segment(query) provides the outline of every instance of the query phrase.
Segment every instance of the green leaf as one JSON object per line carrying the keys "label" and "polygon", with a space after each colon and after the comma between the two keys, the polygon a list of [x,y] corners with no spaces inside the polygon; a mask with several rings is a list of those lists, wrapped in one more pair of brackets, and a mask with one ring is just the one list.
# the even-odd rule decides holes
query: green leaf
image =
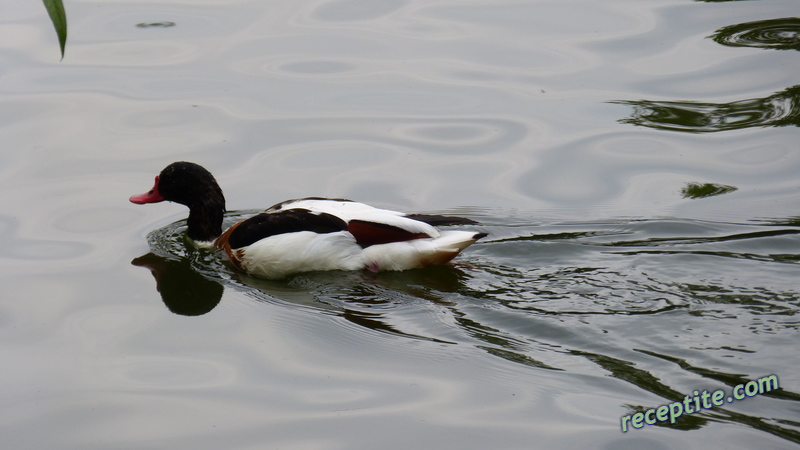
{"label": "green leaf", "polygon": [[56,32],[58,36],[62,58],[63,60],[67,36],[67,22],[66,15],[62,0],[43,0],[44,5],[53,23]]}

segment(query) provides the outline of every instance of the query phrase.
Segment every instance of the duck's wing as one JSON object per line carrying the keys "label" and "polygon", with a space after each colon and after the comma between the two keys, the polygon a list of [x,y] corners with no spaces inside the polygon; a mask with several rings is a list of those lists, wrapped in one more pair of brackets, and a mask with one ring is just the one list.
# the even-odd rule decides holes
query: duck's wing
{"label": "duck's wing", "polygon": [[480,223],[469,218],[454,216],[436,215],[424,214],[407,214],[406,217],[414,220],[421,221],[433,226],[460,225],[475,225]]}
{"label": "duck's wing", "polygon": [[[397,211],[377,208],[361,203],[345,199],[333,199],[313,197],[282,202],[268,209],[267,213],[295,210],[306,210],[316,214],[327,214],[337,217],[347,224],[346,230],[354,236],[358,244],[363,247],[394,242],[400,242],[418,239],[439,237],[439,232],[426,220],[419,220]],[[434,216],[424,216],[429,219]]]}
{"label": "duck's wing", "polygon": [[320,234],[330,233],[347,230],[347,223],[335,215],[310,211],[306,209],[293,208],[284,210],[264,212],[237,223],[230,227],[218,240],[218,245],[224,248],[226,242],[230,249],[235,249],[245,247],[263,239],[273,236],[302,231],[309,231]]}

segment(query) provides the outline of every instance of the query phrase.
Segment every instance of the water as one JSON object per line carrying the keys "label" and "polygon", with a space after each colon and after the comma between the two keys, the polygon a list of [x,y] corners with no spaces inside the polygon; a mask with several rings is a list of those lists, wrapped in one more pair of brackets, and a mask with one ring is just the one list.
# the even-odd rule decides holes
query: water
{"label": "water", "polygon": [[[2,175],[0,344],[1,432],[7,448],[673,448],[678,447],[793,448],[800,442],[798,328],[800,257],[800,154],[797,149],[798,22],[794,2],[623,2],[447,2],[341,0],[309,2],[115,2],[68,2],[69,34],[64,61],[42,5],[15,1],[3,8],[0,71],[0,171]],[[390,273],[337,272],[304,274],[280,281],[255,280],[231,269],[213,255],[185,246],[185,209],[177,205],[132,206],[126,198],[145,190],[166,163],[183,159],[201,163],[214,173],[228,197],[229,223],[284,199],[313,195],[346,197],[408,212],[455,214],[475,218],[489,236],[463,253],[454,266]],[[776,374],[782,389],[685,414],[677,420],[621,430],[622,418],[720,389],[729,397],[736,386]]]}

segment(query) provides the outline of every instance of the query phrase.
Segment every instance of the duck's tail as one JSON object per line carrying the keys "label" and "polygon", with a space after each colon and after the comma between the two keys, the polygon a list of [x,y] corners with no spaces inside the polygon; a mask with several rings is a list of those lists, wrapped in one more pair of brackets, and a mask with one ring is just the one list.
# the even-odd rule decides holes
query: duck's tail
{"label": "duck's tail", "polygon": [[371,271],[391,270],[403,270],[434,265],[439,265],[447,263],[457,256],[460,252],[488,234],[469,231],[453,230],[443,230],[437,238],[419,239],[371,246],[363,249],[363,254],[365,265]]}

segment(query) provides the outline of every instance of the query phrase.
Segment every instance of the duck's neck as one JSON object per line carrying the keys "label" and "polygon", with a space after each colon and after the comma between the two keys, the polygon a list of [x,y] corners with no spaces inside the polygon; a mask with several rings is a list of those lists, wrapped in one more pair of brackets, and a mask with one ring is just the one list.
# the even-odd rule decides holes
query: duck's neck
{"label": "duck's neck", "polygon": [[225,210],[225,203],[223,198],[217,198],[217,196],[213,196],[191,206],[187,222],[188,227],[187,232],[187,236],[191,239],[197,242],[209,242],[214,240],[222,234],[222,227],[223,217]]}

